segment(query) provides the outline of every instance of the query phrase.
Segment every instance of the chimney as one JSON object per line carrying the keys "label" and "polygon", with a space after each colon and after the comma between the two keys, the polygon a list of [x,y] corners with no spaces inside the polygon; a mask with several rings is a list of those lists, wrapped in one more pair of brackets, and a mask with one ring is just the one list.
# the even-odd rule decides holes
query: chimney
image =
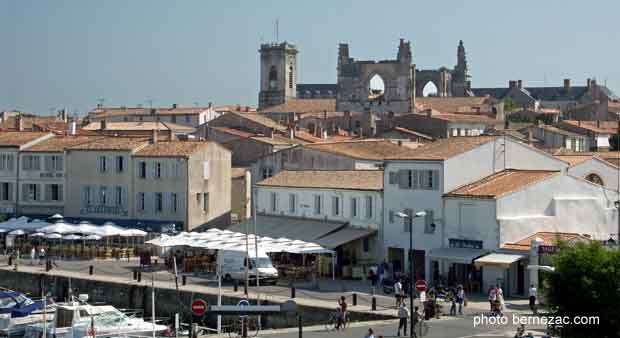
{"label": "chimney", "polygon": [[566,91],[570,90],[570,79],[566,78],[568,79],[564,79],[564,88]]}
{"label": "chimney", "polygon": [[102,120],[100,123],[100,130],[106,130],[107,128],[107,122],[106,120]]}
{"label": "chimney", "polygon": [[595,121],[597,122],[597,128],[600,128],[601,126],[601,121],[599,120]]}
{"label": "chimney", "polygon": [[516,86],[516,81],[512,80],[511,80],[507,83],[509,83],[509,89],[515,88]]}
{"label": "chimney", "polygon": [[587,88],[590,88],[591,86],[591,80],[589,77],[587,80]]}
{"label": "chimney", "polygon": [[24,130],[23,123],[23,119],[21,115],[17,115],[15,119],[15,124],[16,122],[15,129],[18,131],[22,131]]}
{"label": "chimney", "polygon": [[61,120],[65,123],[67,123],[68,119],[68,118],[67,114],[66,109],[62,109],[61,112]]}
{"label": "chimney", "polygon": [[517,83],[517,87],[518,89],[522,89],[522,80],[518,80]]}
{"label": "chimney", "polygon": [[289,139],[293,140],[295,137],[295,130],[293,126],[289,126],[287,130]]}
{"label": "chimney", "polygon": [[76,128],[77,126],[76,121],[71,121],[69,125],[69,135],[74,136],[76,135]]}
{"label": "chimney", "polygon": [[176,109],[177,108],[177,104],[175,103],[172,104],[172,109]]}
{"label": "chimney", "polygon": [[150,141],[151,144],[156,144],[158,141],[158,131],[157,129],[153,129],[152,131],[152,135]]}

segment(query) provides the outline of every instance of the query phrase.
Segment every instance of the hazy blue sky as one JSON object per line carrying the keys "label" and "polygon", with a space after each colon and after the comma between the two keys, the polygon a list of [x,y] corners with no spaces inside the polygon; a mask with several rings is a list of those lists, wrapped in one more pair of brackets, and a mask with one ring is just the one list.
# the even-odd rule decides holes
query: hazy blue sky
{"label": "hazy blue sky", "polygon": [[515,1],[368,1],[362,0],[262,1],[66,0],[0,0],[0,110],[18,109],[48,114],[53,106],[84,112],[96,105],[98,98],[105,98],[105,105],[128,105],[145,104],[152,98],[155,105],[184,104],[256,104],[258,87],[258,49],[260,42],[274,39],[274,20],[279,19],[279,39],[295,43],[300,51],[298,62],[299,81],[309,83],[336,83],[337,44],[341,42],[349,42],[351,56],[358,58],[395,58],[399,37],[412,40],[414,61],[421,70],[455,65],[457,40],[463,39],[467,50],[473,86],[505,86],[510,79],[522,79],[525,85],[561,85],[563,78],[570,77],[575,85],[583,85],[588,77],[595,77],[616,91],[620,91],[620,70],[617,66],[620,52],[620,1],[569,1],[533,0]]}

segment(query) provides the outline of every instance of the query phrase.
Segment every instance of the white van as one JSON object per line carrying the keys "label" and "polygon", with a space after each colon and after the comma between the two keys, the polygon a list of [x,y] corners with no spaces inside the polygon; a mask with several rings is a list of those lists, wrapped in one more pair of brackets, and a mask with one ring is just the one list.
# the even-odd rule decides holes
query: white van
{"label": "white van", "polygon": [[[246,251],[222,250],[218,250],[217,257],[218,262],[221,266],[223,276],[225,280],[233,280],[244,281],[245,279],[246,263]],[[256,267],[258,264],[258,269],[260,281],[261,284],[276,284],[278,277],[278,273],[271,260],[264,251],[258,251],[258,261],[254,250],[250,250],[249,256],[250,258],[250,265],[248,272],[250,281],[254,281],[256,278]]]}

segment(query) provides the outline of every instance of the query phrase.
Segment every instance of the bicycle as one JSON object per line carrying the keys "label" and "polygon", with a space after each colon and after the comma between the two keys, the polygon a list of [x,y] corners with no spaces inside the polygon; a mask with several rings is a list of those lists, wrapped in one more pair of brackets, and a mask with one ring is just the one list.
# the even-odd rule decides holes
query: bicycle
{"label": "bicycle", "polygon": [[259,334],[258,318],[254,317],[246,316],[239,316],[238,318],[234,319],[225,327],[228,334],[229,338],[238,338],[243,336],[243,330],[244,324],[247,325],[247,337],[255,337]]}
{"label": "bicycle", "polygon": [[[338,312],[331,312],[327,322],[325,324],[325,328],[327,332],[335,330],[340,320],[340,313]],[[347,322],[346,317],[345,315],[344,321],[343,319],[339,328],[340,329],[344,330],[346,328]]]}

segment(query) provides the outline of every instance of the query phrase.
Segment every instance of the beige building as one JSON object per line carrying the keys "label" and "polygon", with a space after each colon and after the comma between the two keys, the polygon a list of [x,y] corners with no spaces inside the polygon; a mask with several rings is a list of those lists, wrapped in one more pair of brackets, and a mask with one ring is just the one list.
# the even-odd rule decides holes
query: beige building
{"label": "beige building", "polygon": [[139,107],[107,107],[99,106],[88,114],[87,120],[91,122],[98,122],[102,121],[113,122],[167,122],[196,128],[222,114],[217,112],[211,107],[181,107],[174,104],[170,107],[147,108]]}
{"label": "beige building", "polygon": [[238,167],[232,168],[231,181],[231,221],[236,222],[245,220],[251,218],[252,214],[251,207],[251,173],[249,168]]}

